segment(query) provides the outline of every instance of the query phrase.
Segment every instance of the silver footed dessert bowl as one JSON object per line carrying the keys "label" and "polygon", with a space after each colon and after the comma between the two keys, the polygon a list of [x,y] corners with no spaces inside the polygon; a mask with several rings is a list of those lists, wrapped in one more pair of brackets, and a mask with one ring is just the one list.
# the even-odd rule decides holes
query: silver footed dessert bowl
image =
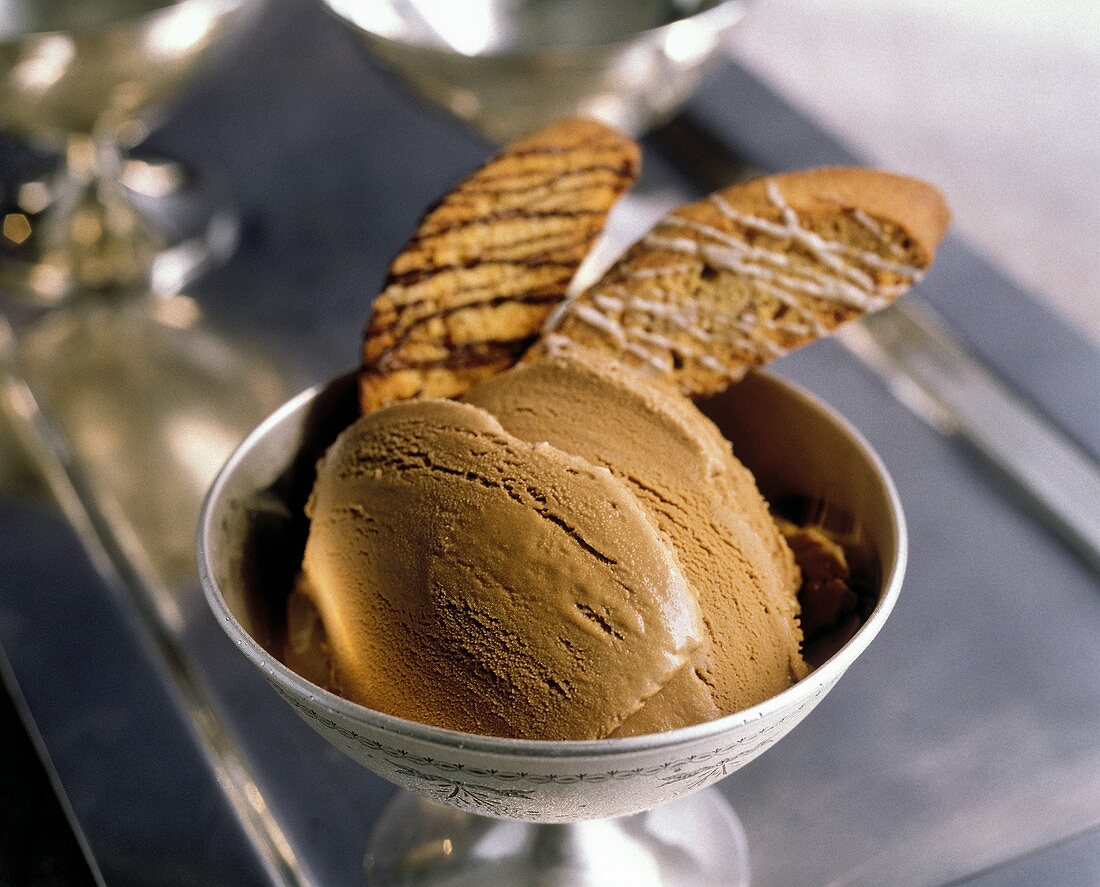
{"label": "silver footed dessert bowl", "polygon": [[613,205],[638,174],[638,146],[608,126],[580,119],[560,121],[508,145],[431,209],[393,263],[366,328],[359,371],[305,392],[276,411],[239,446],[208,493],[199,525],[199,568],[208,602],[228,636],[306,722],[359,763],[403,788],[374,829],[366,863],[375,884],[737,884],[750,876],[745,838],[734,812],[711,786],[767,750],[810,713],[883,628],[900,591],[908,547],[901,505],[883,463],[854,429],[813,395],[759,369],[763,364],[897,298],[929,268],[950,216],[938,192],[924,183],[871,169],[825,169],[775,175],[725,189],[667,215],[587,288],[568,290]]}
{"label": "silver footed dessert bowl", "polygon": [[[772,376],[755,373],[710,404],[707,409],[772,502],[792,495],[825,502],[860,525],[879,565],[875,606],[858,632],[830,658],[789,689],[754,707],[705,723],[645,736],[589,741],[523,740],[465,734],[401,719],[360,706],[305,680],[280,661],[281,615],[304,540],[301,514],[316,462],[332,439],[356,416],[352,381],[306,391],[275,412],[242,443],[215,481],[204,507],[199,538],[201,575],[208,603],[235,644],[307,723],[363,766],[417,795],[463,812],[451,815],[400,795],[374,833],[371,855],[378,884],[465,870],[508,879],[546,869],[548,857],[562,882],[605,870],[612,856],[622,868],[603,883],[738,883],[733,873],[748,872],[738,824],[720,794],[699,792],[748,763],[788,733],[821,701],[881,630],[898,597],[904,572],[907,542],[901,505],[882,461],[850,425],[816,398]],[[482,816],[562,826],[508,837],[501,856],[493,855],[489,832],[515,824],[484,822]],[[630,880],[630,872],[653,873],[650,881]],[[593,824],[602,829],[584,841]],[[672,801],[680,808],[660,813]]]}

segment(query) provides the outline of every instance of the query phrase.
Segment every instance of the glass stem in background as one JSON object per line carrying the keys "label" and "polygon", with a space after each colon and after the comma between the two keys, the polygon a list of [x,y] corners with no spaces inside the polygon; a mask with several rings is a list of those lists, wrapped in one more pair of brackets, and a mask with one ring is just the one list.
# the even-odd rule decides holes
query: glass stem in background
{"label": "glass stem in background", "polygon": [[68,286],[95,290],[133,286],[147,279],[155,256],[164,244],[141,216],[127,194],[121,179],[123,164],[121,149],[107,130],[100,130],[93,134],[71,134],[66,142],[62,166],[53,182],[51,204],[44,215],[40,234],[42,265],[66,279]]}

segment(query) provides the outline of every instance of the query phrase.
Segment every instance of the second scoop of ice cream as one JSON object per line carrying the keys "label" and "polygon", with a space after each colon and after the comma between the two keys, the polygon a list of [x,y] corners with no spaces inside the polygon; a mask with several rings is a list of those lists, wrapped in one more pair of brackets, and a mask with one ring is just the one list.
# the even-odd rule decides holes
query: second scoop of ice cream
{"label": "second scoop of ice cream", "polygon": [[736,459],[714,425],[674,390],[609,363],[557,356],[507,372],[474,388],[462,402],[426,400],[389,406],[366,415],[343,433],[322,460],[308,510],[311,520],[301,582],[289,608],[288,663],[347,697],[377,710],[434,725],[476,733],[540,739],[590,739],[658,731],[703,721],[754,704],[784,689],[804,674],[797,617],[798,571],[748,471]]}

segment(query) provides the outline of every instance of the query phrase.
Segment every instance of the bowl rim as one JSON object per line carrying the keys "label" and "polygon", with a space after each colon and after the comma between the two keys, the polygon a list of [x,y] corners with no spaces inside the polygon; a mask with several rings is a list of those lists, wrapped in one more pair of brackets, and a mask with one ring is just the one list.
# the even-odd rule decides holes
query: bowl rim
{"label": "bowl rim", "polygon": [[821,413],[842,433],[870,464],[886,491],[891,528],[897,540],[897,547],[883,565],[881,596],[865,622],[841,648],[811,673],[787,689],[751,707],[709,721],[665,731],[628,737],[587,740],[555,740],[521,739],[467,733],[421,723],[379,712],[344,698],[306,680],[265,650],[245,629],[231,611],[214,577],[210,557],[213,513],[236,469],[271,430],[327,388],[324,382],[300,392],[270,414],[237,447],[216,476],[203,501],[197,533],[197,558],[200,578],[206,601],[229,638],[256,667],[282,688],[287,688],[293,695],[356,724],[437,746],[514,757],[552,759],[614,756],[678,747],[721,735],[776,714],[802,700],[812,698],[816,689],[835,682],[870,644],[886,622],[899,596],[908,560],[908,538],[905,516],[895,484],[878,453],[851,423],[822,400],[795,383],[763,371],[755,371]]}
{"label": "bowl rim", "polygon": [[521,61],[550,56],[577,57],[622,49],[643,40],[650,41],[666,35],[686,22],[707,24],[715,31],[733,27],[741,21],[749,11],[750,0],[714,0],[706,7],[653,27],[640,29],[618,40],[575,43],[550,43],[526,49],[512,47],[484,50],[474,53],[465,53],[443,46],[423,43],[384,34],[366,27],[336,7],[334,0],[320,0],[325,9],[347,26],[370,39],[423,52],[470,60]]}

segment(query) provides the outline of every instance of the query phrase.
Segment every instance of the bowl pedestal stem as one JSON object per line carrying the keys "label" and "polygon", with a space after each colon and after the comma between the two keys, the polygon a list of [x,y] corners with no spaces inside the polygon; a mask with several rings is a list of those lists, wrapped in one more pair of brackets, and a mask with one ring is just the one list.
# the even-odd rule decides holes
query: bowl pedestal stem
{"label": "bowl pedestal stem", "polygon": [[617,818],[553,824],[492,818],[442,805],[410,792],[398,792],[386,808],[371,837],[365,861],[368,885],[469,885],[473,887],[565,887],[688,885],[692,887],[748,885],[749,867],[745,833],[735,812],[716,789],[710,787],[643,813]]}

